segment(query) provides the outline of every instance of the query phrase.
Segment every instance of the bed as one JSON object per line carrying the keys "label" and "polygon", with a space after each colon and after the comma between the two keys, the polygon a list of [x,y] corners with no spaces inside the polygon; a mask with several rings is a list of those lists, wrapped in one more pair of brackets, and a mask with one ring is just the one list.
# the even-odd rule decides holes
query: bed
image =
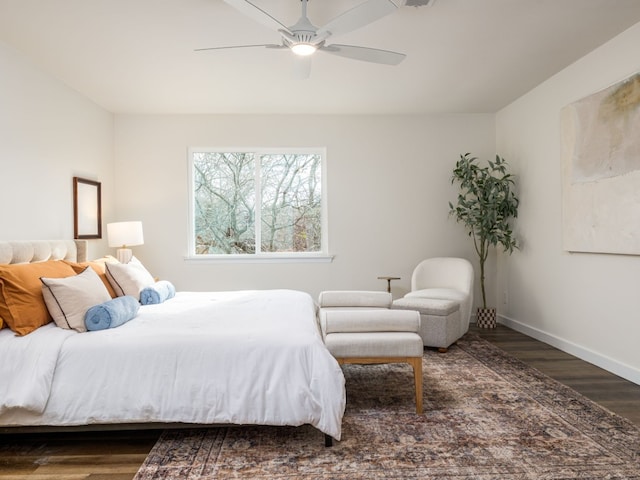
{"label": "bed", "polygon": [[[21,337],[8,328],[0,328],[0,427],[6,432],[14,427],[43,426],[61,427],[142,424],[163,424],[312,425],[330,438],[340,439],[345,402],[344,378],[340,367],[324,346],[317,328],[315,304],[308,294],[292,290],[222,292],[177,292],[174,297],[158,304],[140,306],[135,318],[116,328],[80,333],[48,323]],[[0,264],[39,262],[49,260],[86,261],[86,241],[41,241],[37,242],[0,242]]]}

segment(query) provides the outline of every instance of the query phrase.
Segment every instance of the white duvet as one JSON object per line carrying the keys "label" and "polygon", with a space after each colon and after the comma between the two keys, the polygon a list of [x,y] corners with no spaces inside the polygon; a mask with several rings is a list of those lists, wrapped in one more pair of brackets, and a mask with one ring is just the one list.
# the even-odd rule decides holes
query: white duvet
{"label": "white duvet", "polygon": [[50,324],[21,339],[6,330],[0,331],[0,425],[78,425],[120,423],[164,422],[287,425],[310,424],[339,440],[345,404],[344,378],[340,367],[324,346],[317,328],[313,301],[308,294],[289,290],[227,292],[180,292],[173,298],[159,305],[142,306],[136,318],[117,328],[80,334],[59,329]]}

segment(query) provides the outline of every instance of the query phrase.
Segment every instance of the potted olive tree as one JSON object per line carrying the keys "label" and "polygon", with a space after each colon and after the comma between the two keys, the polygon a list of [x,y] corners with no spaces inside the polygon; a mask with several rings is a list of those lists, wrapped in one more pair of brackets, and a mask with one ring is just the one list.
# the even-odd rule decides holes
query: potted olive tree
{"label": "potted olive tree", "polygon": [[459,183],[460,191],[455,205],[449,201],[450,215],[466,227],[472,240],[479,259],[481,288],[483,305],[477,312],[477,323],[480,328],[496,328],[496,308],[487,308],[485,285],[485,264],[491,247],[502,246],[505,252],[512,253],[518,246],[509,220],[516,217],[519,201],[513,191],[514,183],[512,175],[507,172],[507,162],[496,154],[495,162],[488,161],[486,166],[478,166],[478,159],[467,153],[460,156],[453,171],[452,183]]}

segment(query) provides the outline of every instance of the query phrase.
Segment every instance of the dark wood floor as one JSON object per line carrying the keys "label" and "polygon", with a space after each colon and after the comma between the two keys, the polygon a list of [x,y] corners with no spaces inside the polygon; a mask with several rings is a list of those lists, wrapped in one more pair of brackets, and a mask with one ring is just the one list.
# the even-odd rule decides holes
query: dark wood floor
{"label": "dark wood floor", "polygon": [[629,419],[640,427],[640,385],[635,384],[546,344],[501,325],[494,329],[480,329],[474,325],[469,329],[499,347],[513,356],[534,367],[542,372],[577,391],[611,411]]}
{"label": "dark wood floor", "polygon": [[[131,480],[159,436],[160,430],[54,433],[0,434],[0,480],[78,480],[82,479],[97,480]],[[629,419],[640,427],[640,386],[624,380],[601,369],[503,326],[493,330],[479,329],[472,325],[471,330],[518,358],[559,381],[571,387],[610,410]]]}

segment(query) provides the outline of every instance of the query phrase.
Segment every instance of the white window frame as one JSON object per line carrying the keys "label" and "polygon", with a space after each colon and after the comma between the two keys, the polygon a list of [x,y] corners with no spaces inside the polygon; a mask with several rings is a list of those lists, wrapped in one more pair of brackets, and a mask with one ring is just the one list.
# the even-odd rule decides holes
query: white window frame
{"label": "white window frame", "polygon": [[[333,256],[329,254],[328,238],[327,175],[326,148],[312,148],[308,147],[298,148],[274,148],[206,147],[202,148],[190,147],[188,151],[188,253],[184,260],[190,262],[205,263],[324,263],[333,261]],[[260,199],[260,154],[317,154],[321,156],[321,186],[322,190],[321,211],[321,252],[257,252],[253,254],[195,254],[195,210],[194,199],[195,181],[193,171],[193,153],[205,153],[254,153],[257,159],[255,172],[256,178],[256,199]],[[261,219],[260,208],[256,208],[255,219],[256,234],[260,239]],[[255,242],[258,250],[260,242]]]}

